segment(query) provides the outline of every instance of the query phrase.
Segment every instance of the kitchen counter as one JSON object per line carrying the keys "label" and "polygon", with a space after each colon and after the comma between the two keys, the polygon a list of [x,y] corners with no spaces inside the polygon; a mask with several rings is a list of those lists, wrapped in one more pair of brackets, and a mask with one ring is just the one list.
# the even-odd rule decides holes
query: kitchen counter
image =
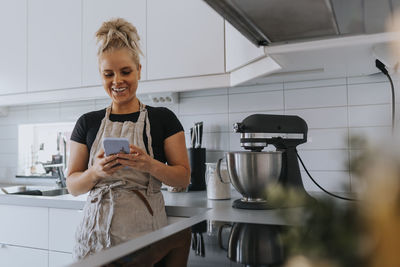
{"label": "kitchen counter", "polygon": [[[250,223],[259,223],[283,225],[284,221],[280,219],[279,212],[302,213],[302,208],[294,208],[282,210],[252,210],[236,209],[232,208],[232,203],[235,199],[240,198],[240,194],[233,189],[231,200],[207,200],[206,191],[202,191],[181,193],[174,193],[162,191],[165,201],[168,216],[187,217],[158,230],[101,252],[71,266],[98,266],[123,256],[144,247],[149,244],[164,238],[191,226],[196,223],[206,220],[232,221]],[[49,197],[43,196],[9,195],[0,195],[0,204],[39,207],[59,208],[66,209],[82,209],[86,199],[86,195],[75,197],[71,195],[65,195]]]}

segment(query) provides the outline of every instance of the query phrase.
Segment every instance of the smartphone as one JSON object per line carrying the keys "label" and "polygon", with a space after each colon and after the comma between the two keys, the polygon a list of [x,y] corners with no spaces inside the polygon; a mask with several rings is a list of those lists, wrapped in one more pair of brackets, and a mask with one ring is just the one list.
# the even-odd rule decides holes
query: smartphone
{"label": "smartphone", "polygon": [[107,137],[103,139],[103,146],[106,156],[108,156],[119,153],[128,153],[130,152],[129,141],[127,138],[119,138]]}

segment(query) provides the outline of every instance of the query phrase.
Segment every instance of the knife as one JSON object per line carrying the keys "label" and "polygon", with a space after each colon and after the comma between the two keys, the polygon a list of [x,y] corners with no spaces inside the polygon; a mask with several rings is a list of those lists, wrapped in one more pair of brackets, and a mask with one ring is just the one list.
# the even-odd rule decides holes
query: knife
{"label": "knife", "polygon": [[194,130],[192,126],[190,129],[190,134],[191,148],[194,148],[195,147],[194,138]]}

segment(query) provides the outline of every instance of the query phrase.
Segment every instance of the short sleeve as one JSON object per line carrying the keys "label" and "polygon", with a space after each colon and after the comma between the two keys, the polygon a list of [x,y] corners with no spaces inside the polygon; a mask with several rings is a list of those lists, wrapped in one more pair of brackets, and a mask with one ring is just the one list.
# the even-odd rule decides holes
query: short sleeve
{"label": "short sleeve", "polygon": [[73,141],[75,141],[82,144],[86,144],[87,126],[85,115],[82,115],[78,120],[76,123],[70,138]]}
{"label": "short sleeve", "polygon": [[169,137],[181,131],[184,131],[183,127],[176,115],[170,110],[167,108],[161,108],[163,109],[161,113],[163,118],[162,117],[163,122],[164,134],[164,140]]}

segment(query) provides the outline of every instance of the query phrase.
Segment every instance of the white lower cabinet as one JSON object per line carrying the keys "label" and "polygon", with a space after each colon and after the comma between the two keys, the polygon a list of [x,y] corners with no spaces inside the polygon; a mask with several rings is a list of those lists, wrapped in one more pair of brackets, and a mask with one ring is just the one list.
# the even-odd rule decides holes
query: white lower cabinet
{"label": "white lower cabinet", "polygon": [[[40,207],[30,207],[11,205],[0,205],[0,212],[1,216],[0,225],[0,244],[17,245],[28,247],[44,249],[48,250],[48,208]],[[2,265],[1,261],[0,265]]]}
{"label": "white lower cabinet", "polygon": [[52,250],[64,252],[71,253],[74,245],[75,236],[75,232],[78,225],[83,217],[83,211],[81,210],[60,209],[54,208],[49,208],[49,249]]}
{"label": "white lower cabinet", "polygon": [[66,253],[53,251],[49,251],[49,261],[48,266],[51,267],[60,267],[68,265],[72,263],[73,263],[72,253]]}
{"label": "white lower cabinet", "polygon": [[48,250],[36,249],[16,246],[0,244],[0,266],[15,267],[27,267],[25,266],[34,267],[48,267]]}
{"label": "white lower cabinet", "polygon": [[63,209],[42,207],[31,207],[12,205],[0,205],[0,214],[2,214],[0,222],[0,266],[15,267],[23,267],[27,266],[32,267],[48,267],[63,266],[73,263],[72,250],[74,245],[75,233],[77,227],[83,216],[82,210]]}

